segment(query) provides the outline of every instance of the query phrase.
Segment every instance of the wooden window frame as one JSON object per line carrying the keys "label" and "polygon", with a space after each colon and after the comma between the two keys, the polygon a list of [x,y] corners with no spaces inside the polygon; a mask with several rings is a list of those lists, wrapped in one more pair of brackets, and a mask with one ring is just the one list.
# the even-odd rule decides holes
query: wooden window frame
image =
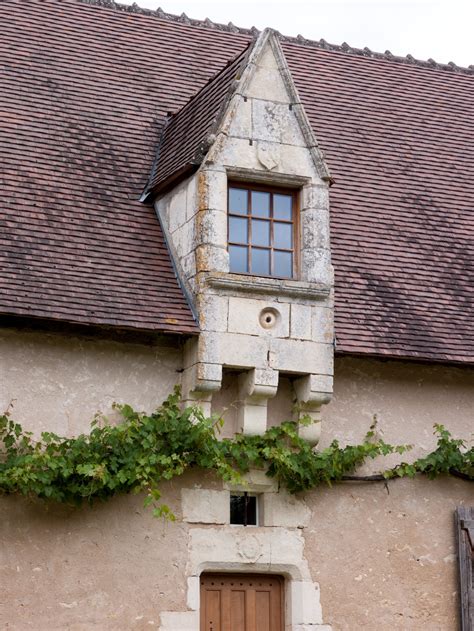
{"label": "wooden window frame", "polygon": [[474,507],[459,506],[455,512],[455,523],[458,553],[458,557],[460,596],[460,627],[461,631],[472,631],[474,622]]}
{"label": "wooden window frame", "polygon": [[[251,270],[252,248],[270,250],[270,272],[273,267],[274,251],[291,252],[292,258],[292,276],[280,276],[273,274],[256,274],[250,271],[246,272],[231,272],[245,275],[286,280],[298,280],[300,272],[300,237],[299,214],[299,189],[268,185],[253,184],[246,182],[229,180],[227,190],[227,246],[239,246],[247,248],[247,268]],[[270,246],[252,246],[251,239],[251,219],[266,221],[270,222]],[[292,197],[292,221],[287,220],[273,219],[273,194],[287,195]],[[269,219],[252,215],[251,202],[251,191],[271,193]],[[274,223],[292,224],[292,237],[293,245],[291,249],[273,247]],[[229,205],[229,192],[231,188],[246,190],[248,195],[248,214],[231,213]],[[248,219],[248,240],[246,244],[229,241],[230,229],[230,217]]]}

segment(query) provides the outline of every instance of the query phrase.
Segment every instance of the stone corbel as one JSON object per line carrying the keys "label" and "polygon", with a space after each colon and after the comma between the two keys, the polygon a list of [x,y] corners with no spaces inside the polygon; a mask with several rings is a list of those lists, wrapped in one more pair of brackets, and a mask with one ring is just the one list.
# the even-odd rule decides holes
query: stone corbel
{"label": "stone corbel", "polygon": [[200,362],[193,365],[186,369],[183,373],[182,383],[183,405],[186,406],[198,405],[206,416],[211,416],[211,406],[213,393],[220,390],[222,382],[222,365],[218,364],[213,364]]}
{"label": "stone corbel", "polygon": [[259,369],[255,368],[241,374],[239,378],[239,396],[240,404],[238,418],[239,430],[248,435],[261,435],[266,431],[267,425],[267,400],[276,395],[278,384],[278,371],[266,369]]}
{"label": "stone corbel", "polygon": [[306,440],[314,447],[319,442],[321,431],[321,406],[329,402],[331,398],[333,387],[333,377],[326,375],[320,375],[310,374],[295,380],[294,386],[298,404],[298,418],[307,417],[312,421],[308,424],[300,424],[299,431],[300,436]]}

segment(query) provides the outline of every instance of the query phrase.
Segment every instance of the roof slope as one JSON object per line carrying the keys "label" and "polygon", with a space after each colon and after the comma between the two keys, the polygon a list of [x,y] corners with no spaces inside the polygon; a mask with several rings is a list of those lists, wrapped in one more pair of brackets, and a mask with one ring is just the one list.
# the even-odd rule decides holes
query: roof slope
{"label": "roof slope", "polygon": [[[25,314],[76,321],[188,332],[194,325],[177,284],[153,209],[137,202],[153,160],[154,148],[168,112],[180,110],[208,80],[245,49],[254,34],[158,17],[154,14],[115,6],[107,0],[5,0],[0,4],[2,83],[0,88],[2,181],[0,310],[5,313]],[[285,39],[283,47],[299,93],[335,181],[331,194],[333,260],[336,267],[336,329],[339,351],[452,362],[474,362],[473,308],[474,188],[474,73],[340,48]]]}
{"label": "roof slope", "polygon": [[336,328],[338,348],[343,351],[394,355],[452,361],[474,361],[474,75],[348,54],[286,44],[284,49],[316,135],[325,152],[335,183],[331,191],[331,242],[336,275]]}
{"label": "roof slope", "polygon": [[169,118],[163,129],[158,146],[157,155],[147,189],[155,192],[169,185],[178,176],[182,176],[197,168],[201,163],[209,148],[206,141],[209,135],[217,128],[226,105],[230,99],[232,90],[245,65],[249,50],[245,48],[239,55],[214,77],[173,116]]}

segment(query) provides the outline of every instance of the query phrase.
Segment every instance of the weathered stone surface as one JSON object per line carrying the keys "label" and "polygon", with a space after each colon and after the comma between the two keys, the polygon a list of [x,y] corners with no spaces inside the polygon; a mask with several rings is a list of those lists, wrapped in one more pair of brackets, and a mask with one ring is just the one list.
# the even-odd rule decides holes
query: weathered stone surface
{"label": "weathered stone surface", "polygon": [[266,400],[259,399],[256,401],[250,398],[241,401],[238,412],[238,431],[249,436],[256,436],[261,435],[267,430],[267,404]]}
{"label": "weathered stone surface", "polygon": [[196,233],[197,233],[194,246],[207,244],[227,248],[227,214],[219,210],[201,210],[195,215]]}
{"label": "weathered stone surface", "polygon": [[312,310],[312,337],[313,341],[321,343],[333,343],[334,334],[333,309],[328,308],[321,306],[315,306]]}
{"label": "weathered stone surface", "polygon": [[292,581],[289,587],[291,594],[291,621],[292,625],[307,624],[313,625],[322,623],[322,615],[319,592],[319,586],[311,581]]}
{"label": "weathered stone surface", "polygon": [[267,67],[263,67],[259,65],[256,69],[253,77],[246,91],[246,96],[260,99],[264,99],[268,101],[289,104],[291,100],[284,82],[278,69],[274,69]]}
{"label": "weathered stone surface", "polygon": [[[322,415],[319,409],[314,409],[305,410],[304,407],[300,412],[300,417],[305,414],[305,423],[301,422],[299,423],[298,432],[299,436],[306,441],[314,448],[320,442],[322,423],[321,424]],[[308,416],[311,420],[311,423],[307,423]]]}
{"label": "weathered stone surface", "polygon": [[199,627],[199,616],[197,612],[193,611],[186,612],[163,612],[161,615],[161,623],[159,631],[196,631]]}
{"label": "weathered stone surface", "polygon": [[197,187],[196,192],[197,200],[197,205],[195,212],[202,210],[220,210],[226,213],[227,205],[227,175],[224,167],[215,163],[211,166],[207,164],[196,174],[197,182]]}
{"label": "weathered stone surface", "polygon": [[312,338],[312,308],[311,306],[294,303],[291,306],[291,314],[290,337],[294,339],[311,340]]}
{"label": "weathered stone surface", "polygon": [[309,282],[321,283],[326,284],[331,284],[333,275],[331,263],[330,249],[310,249],[306,248],[301,251],[302,269],[303,278]]}
{"label": "weathered stone surface", "polygon": [[333,347],[329,344],[320,344],[316,350],[312,342],[301,340],[271,338],[269,341],[270,347],[270,358],[269,365],[276,370],[293,372],[302,374],[309,373],[313,373],[322,374],[326,372],[332,374],[333,358]]}
{"label": "weathered stone surface", "polygon": [[252,137],[252,105],[253,101],[249,99],[245,100],[240,94],[235,94],[230,104],[230,111],[234,113],[227,120],[222,130],[230,136],[247,139]]}
{"label": "weathered stone surface", "polygon": [[[304,548],[302,535],[299,530],[289,530],[282,528],[194,528],[190,531],[189,554],[186,571],[189,576],[197,575],[202,571],[218,570],[225,567],[229,571],[248,571],[257,572],[265,568],[264,572],[286,572],[295,580],[310,580],[309,570],[303,555]],[[279,555],[274,556],[277,550]]]}
{"label": "weathered stone surface", "polygon": [[197,247],[195,252],[196,260],[196,272],[229,272],[229,256],[226,248],[225,247],[206,244]]}
{"label": "weathered stone surface", "polygon": [[229,483],[224,483],[224,488],[228,489],[231,491],[245,491],[257,493],[265,493],[265,494],[278,492],[278,482],[273,478],[266,475],[265,471],[253,469],[242,476],[243,484],[237,485],[232,485]]}
{"label": "weathered stone surface", "polygon": [[[217,130],[209,151],[198,172],[158,202],[171,233],[172,251],[176,253],[178,274],[184,275],[183,284],[192,290],[202,332],[199,341],[194,344],[193,357],[186,351],[183,386],[189,401],[197,401],[199,391],[203,393],[205,408],[209,410],[211,393],[220,387],[223,367],[236,369],[244,373],[254,368],[273,371],[271,379],[278,383],[278,371],[302,374],[332,374],[332,319],[329,314],[332,307],[329,291],[333,281],[329,247],[328,184],[321,179],[326,172],[309,125],[277,41],[267,34],[260,38],[241,77],[236,93],[228,105],[221,128]],[[302,187],[300,229],[302,234],[299,258],[300,277],[294,280],[262,279],[229,273],[229,255],[227,249],[227,186],[232,176],[240,181],[266,183],[276,186]],[[256,380],[253,393],[240,391],[235,429],[251,433],[263,432],[267,426],[266,400],[275,395],[276,387]],[[318,424],[304,431],[312,435],[320,429]],[[319,419],[319,409],[305,410]],[[315,316],[311,309],[325,308]],[[220,285],[213,282],[220,274]]]}
{"label": "weathered stone surface", "polygon": [[306,375],[294,381],[294,385],[295,391],[298,401],[306,403],[315,401],[321,404],[324,400],[320,397],[330,398],[333,388],[333,375],[315,374],[309,374],[311,375]]}
{"label": "weathered stone surface", "polygon": [[169,221],[169,228],[170,232],[174,232],[178,228],[186,222],[187,191],[187,183],[185,182],[179,185],[173,192],[165,197],[169,205],[168,207]]}
{"label": "weathered stone surface", "polygon": [[301,204],[301,210],[313,209],[317,210],[319,209],[326,210],[330,207],[329,200],[329,189],[327,183],[321,183],[319,184],[309,184],[302,187]]}
{"label": "weathered stone surface", "polygon": [[189,281],[190,286],[192,286],[192,281],[196,273],[196,266],[195,253],[194,251],[184,256],[180,259],[180,263],[183,276]]}
{"label": "weathered stone surface", "polygon": [[301,241],[301,247],[303,250],[308,249],[325,249],[329,250],[330,244],[329,213],[328,209],[308,209],[300,212],[300,221],[302,238]]}
{"label": "weathered stone surface", "polygon": [[181,491],[182,509],[183,521],[194,523],[219,524],[228,524],[230,520],[230,496],[229,492],[225,490],[221,491],[198,488],[183,488]]}
{"label": "weathered stone surface", "polygon": [[201,345],[203,356],[213,363],[222,363],[228,366],[247,369],[252,367],[267,368],[267,358],[268,340],[260,337],[234,333],[219,333],[205,332],[201,335],[202,341]]}
{"label": "weathered stone surface", "polygon": [[225,296],[220,296],[216,294],[212,294],[200,293],[196,298],[196,303],[199,315],[199,325],[201,330],[206,331],[212,331],[225,332],[228,328],[228,307],[229,299]]}
{"label": "weathered stone surface", "polygon": [[278,371],[266,368],[265,369],[255,368],[248,371],[242,372],[239,376],[239,393],[242,398],[253,397],[257,400],[259,396],[264,399],[274,396],[277,390],[279,374]]}
{"label": "weathered stone surface", "polygon": [[176,229],[172,234],[173,244],[179,254],[180,263],[185,256],[194,251],[196,245],[195,222],[194,220],[189,220]]}
{"label": "weathered stone surface", "polygon": [[309,525],[311,517],[311,512],[303,501],[288,493],[281,489],[279,493],[264,493],[262,497],[263,511],[263,526],[272,526],[288,528],[302,528]]}
{"label": "weathered stone surface", "polygon": [[[239,297],[229,297],[228,331],[234,333],[240,333],[254,336],[281,337],[285,338],[289,336],[289,304],[285,303],[253,299],[239,296]],[[259,317],[263,309],[273,308],[277,313],[275,324],[272,328],[263,328]]]}

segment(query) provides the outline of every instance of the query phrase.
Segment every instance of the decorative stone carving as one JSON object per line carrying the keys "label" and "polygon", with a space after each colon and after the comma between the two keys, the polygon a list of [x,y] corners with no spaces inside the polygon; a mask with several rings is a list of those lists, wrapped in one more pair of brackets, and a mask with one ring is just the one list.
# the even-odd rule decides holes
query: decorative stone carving
{"label": "decorative stone carving", "polygon": [[263,141],[257,141],[257,156],[260,163],[268,170],[272,170],[279,166],[281,158],[280,159],[281,151],[279,145],[272,143],[267,143]]}

